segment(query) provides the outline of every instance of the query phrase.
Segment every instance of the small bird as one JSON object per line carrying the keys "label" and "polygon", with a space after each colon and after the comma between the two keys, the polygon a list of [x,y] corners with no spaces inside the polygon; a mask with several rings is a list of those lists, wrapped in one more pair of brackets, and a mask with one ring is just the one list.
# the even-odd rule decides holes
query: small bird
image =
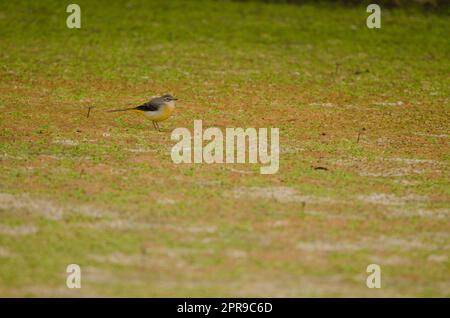
{"label": "small bird", "polygon": [[147,102],[139,106],[130,108],[110,110],[107,112],[114,112],[127,111],[131,110],[140,112],[149,118],[153,123],[154,128],[160,131],[160,128],[158,123],[167,119],[171,116],[175,108],[175,104],[176,98],[169,94],[166,94],[159,97],[155,97],[151,99]]}

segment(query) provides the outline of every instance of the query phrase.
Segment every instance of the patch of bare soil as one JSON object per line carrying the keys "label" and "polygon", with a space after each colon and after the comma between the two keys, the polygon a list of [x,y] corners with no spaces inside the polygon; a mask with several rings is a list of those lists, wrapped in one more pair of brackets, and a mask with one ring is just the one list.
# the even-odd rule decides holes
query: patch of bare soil
{"label": "patch of bare soil", "polygon": [[193,233],[213,233],[217,230],[215,226],[178,226],[170,224],[158,223],[147,223],[139,222],[131,220],[117,218],[117,219],[109,221],[102,221],[91,223],[81,224],[80,226],[88,228],[99,229],[126,231],[135,230],[143,230],[158,229],[178,232]]}
{"label": "patch of bare soil", "polygon": [[13,252],[6,248],[2,246],[0,246],[0,258],[6,258],[15,257],[16,255],[17,254]]}
{"label": "patch of bare soil", "polygon": [[0,235],[19,236],[24,236],[34,234],[38,232],[38,228],[36,226],[32,225],[11,226],[0,224]]}
{"label": "patch of bare soil", "polygon": [[232,191],[232,196],[237,199],[254,199],[252,200],[262,199],[273,200],[282,203],[296,202],[313,203],[332,203],[336,201],[332,198],[307,195],[302,195],[298,193],[295,189],[288,187],[282,187],[239,187]]}
{"label": "patch of bare soil", "polygon": [[311,241],[299,242],[297,246],[298,249],[309,252],[352,252],[366,249],[374,251],[400,250],[404,251],[417,250],[434,250],[439,251],[443,249],[450,249],[450,245],[446,244],[442,244],[442,242],[426,243],[418,239],[413,238],[409,239],[393,237],[384,236],[377,238],[363,238],[356,242],[337,242]]}
{"label": "patch of bare soil", "polygon": [[355,197],[362,202],[373,204],[390,205],[397,205],[414,204],[421,203],[429,201],[429,198],[425,196],[413,195],[414,194],[403,196],[397,196],[392,194],[382,193],[374,193],[367,195],[360,195]]}
{"label": "patch of bare soil", "polygon": [[447,163],[443,161],[423,159],[407,158],[399,158],[395,157],[391,158],[385,158],[381,157],[371,161],[366,158],[348,158],[331,161],[331,164],[354,171],[361,176],[376,177],[399,177],[430,173],[440,173],[447,168]]}
{"label": "patch of bare soil", "polygon": [[110,211],[104,211],[88,205],[70,206],[61,205],[49,200],[39,199],[33,198],[25,194],[17,196],[5,193],[0,193],[0,209],[7,210],[25,210],[37,215],[39,215],[47,219],[57,221],[62,219],[67,213],[73,213],[95,218],[100,218],[115,215],[115,213]]}
{"label": "patch of bare soil", "polygon": [[188,264],[180,258],[175,259],[173,258],[165,258],[159,257],[157,258],[146,255],[132,254],[127,254],[116,252],[111,254],[105,255],[91,255],[89,258],[99,263],[105,263],[126,266],[136,266],[152,268],[158,267],[163,268],[171,267],[176,268],[181,268],[185,270],[188,268]]}
{"label": "patch of bare soil", "polygon": [[437,219],[446,219],[450,218],[450,209],[447,209],[443,208],[441,209],[418,209],[414,210],[408,209],[395,209],[391,211],[384,214],[388,217],[402,218],[403,217],[419,217]]}

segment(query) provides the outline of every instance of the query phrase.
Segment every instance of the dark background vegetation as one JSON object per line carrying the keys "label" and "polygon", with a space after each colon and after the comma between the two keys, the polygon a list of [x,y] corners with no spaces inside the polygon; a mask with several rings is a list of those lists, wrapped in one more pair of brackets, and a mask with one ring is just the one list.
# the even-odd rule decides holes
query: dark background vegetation
{"label": "dark background vegetation", "polygon": [[448,0],[376,0],[378,1],[370,0],[331,0],[321,0],[317,1],[311,0],[237,0],[242,2],[257,1],[271,3],[288,3],[293,4],[316,3],[334,3],[346,5],[367,5],[373,3],[378,4],[382,6],[395,7],[405,7],[412,6],[424,8],[441,8],[447,6],[448,8],[450,4]]}

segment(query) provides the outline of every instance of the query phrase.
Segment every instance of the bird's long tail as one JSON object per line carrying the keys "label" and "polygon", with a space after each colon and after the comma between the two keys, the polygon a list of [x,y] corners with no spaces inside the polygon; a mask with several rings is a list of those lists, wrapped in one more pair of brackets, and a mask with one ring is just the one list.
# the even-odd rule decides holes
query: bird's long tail
{"label": "bird's long tail", "polygon": [[106,112],[116,112],[127,111],[136,109],[136,107],[130,107],[132,108],[119,109],[109,110]]}

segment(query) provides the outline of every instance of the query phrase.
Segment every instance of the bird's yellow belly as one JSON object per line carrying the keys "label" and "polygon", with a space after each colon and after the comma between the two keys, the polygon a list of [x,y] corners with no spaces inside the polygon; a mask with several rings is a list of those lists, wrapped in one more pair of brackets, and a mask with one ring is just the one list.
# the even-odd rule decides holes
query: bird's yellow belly
{"label": "bird's yellow belly", "polygon": [[172,106],[164,106],[166,107],[162,107],[160,110],[152,112],[148,111],[149,112],[144,112],[145,117],[146,116],[153,121],[159,122],[168,119],[172,114],[174,110],[174,107]]}

